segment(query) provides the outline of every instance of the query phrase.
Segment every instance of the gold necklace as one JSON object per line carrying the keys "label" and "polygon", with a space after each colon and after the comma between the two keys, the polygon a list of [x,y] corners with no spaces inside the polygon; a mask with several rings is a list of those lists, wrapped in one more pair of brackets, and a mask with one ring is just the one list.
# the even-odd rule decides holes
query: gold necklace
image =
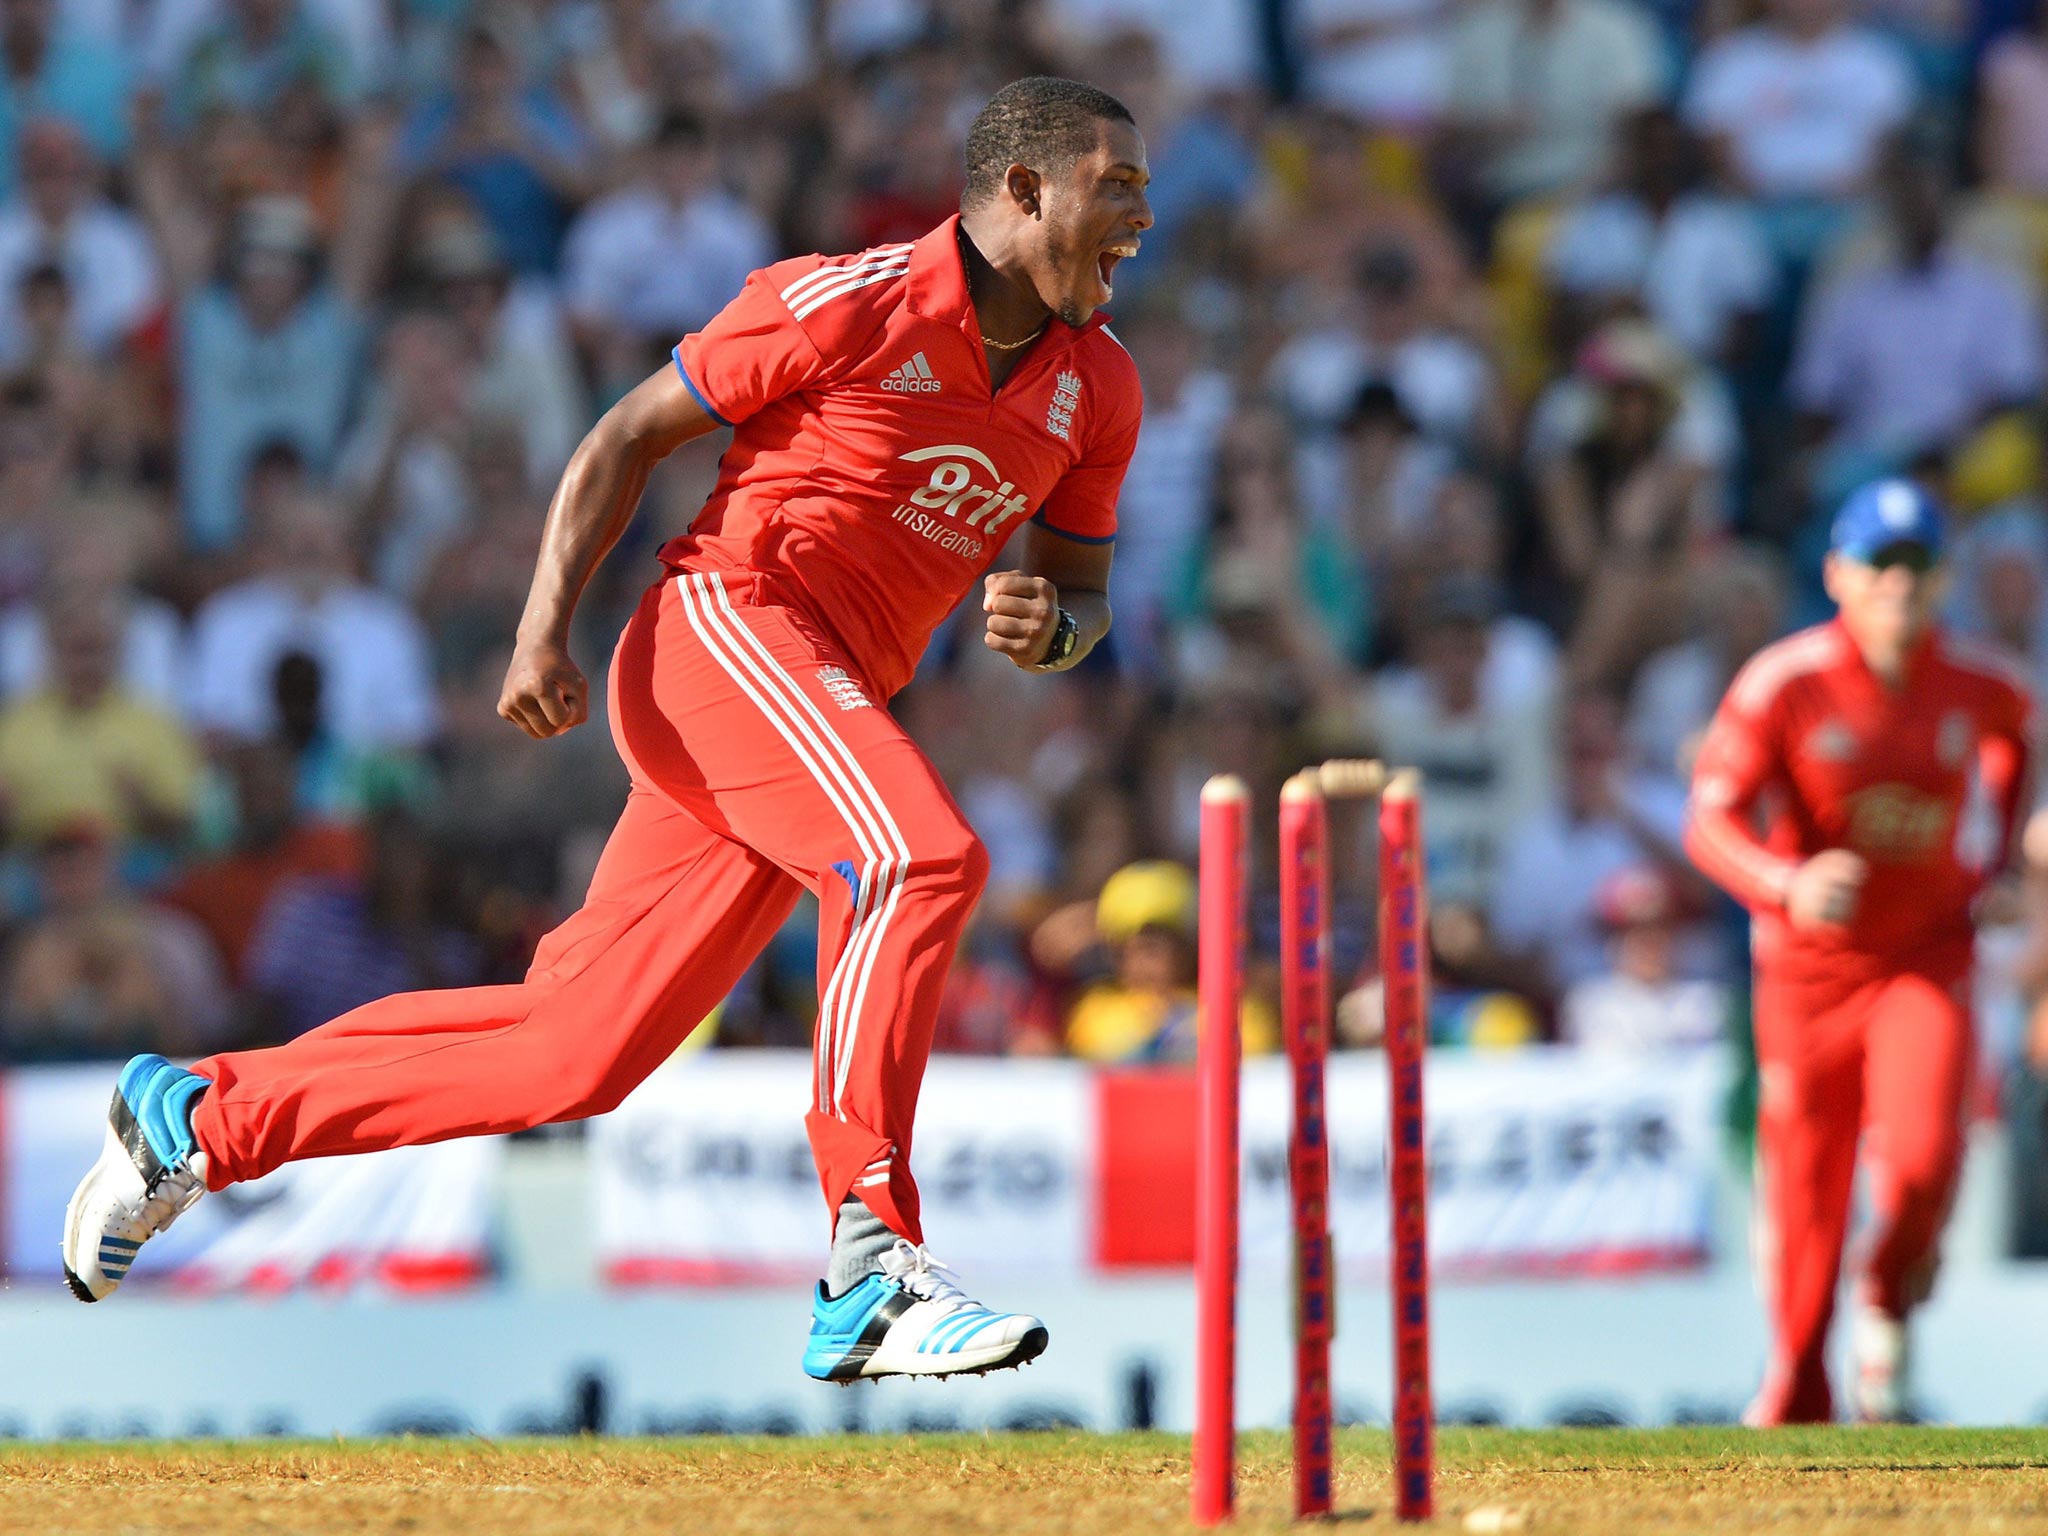
{"label": "gold necklace", "polygon": [[1045,330],[1049,324],[1051,316],[1029,335],[1019,341],[1011,342],[998,341],[983,334],[980,338],[985,345],[1001,351],[1012,351],[1022,348],[1038,338]]}

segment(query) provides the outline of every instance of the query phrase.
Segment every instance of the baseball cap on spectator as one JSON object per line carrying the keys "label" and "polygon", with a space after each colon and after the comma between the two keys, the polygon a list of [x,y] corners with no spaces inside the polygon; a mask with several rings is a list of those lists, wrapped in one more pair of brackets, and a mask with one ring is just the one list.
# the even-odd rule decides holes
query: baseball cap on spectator
{"label": "baseball cap on spectator", "polygon": [[1886,479],[1868,483],[1851,494],[1839,509],[1832,526],[1830,545],[1832,552],[1863,564],[1875,564],[1884,553],[1901,548],[1919,548],[1930,564],[1941,557],[1944,534],[1944,517],[1934,497],[1915,483],[1902,479]]}
{"label": "baseball cap on spectator", "polygon": [[1188,870],[1175,862],[1150,859],[1129,864],[1112,874],[1103,886],[1097,900],[1097,931],[1108,943],[1121,943],[1150,928],[1185,933],[1193,931],[1196,909],[1196,884]]}

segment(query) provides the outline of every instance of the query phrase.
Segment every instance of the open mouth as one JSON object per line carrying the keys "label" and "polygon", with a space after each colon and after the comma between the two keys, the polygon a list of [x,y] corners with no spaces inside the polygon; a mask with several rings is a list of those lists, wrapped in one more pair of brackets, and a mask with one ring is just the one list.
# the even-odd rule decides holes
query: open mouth
{"label": "open mouth", "polygon": [[1098,256],[1097,275],[1105,294],[1113,293],[1113,275],[1116,267],[1122,260],[1136,255],[1139,249],[1134,242],[1106,247]]}

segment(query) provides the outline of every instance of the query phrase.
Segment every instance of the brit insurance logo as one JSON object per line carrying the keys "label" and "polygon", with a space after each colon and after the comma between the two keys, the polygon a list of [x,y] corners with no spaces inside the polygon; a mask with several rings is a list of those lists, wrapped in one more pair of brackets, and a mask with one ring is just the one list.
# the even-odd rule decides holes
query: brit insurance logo
{"label": "brit insurance logo", "polygon": [[950,444],[913,450],[899,456],[904,462],[930,466],[928,482],[914,491],[890,514],[894,520],[950,552],[976,560],[992,545],[999,545],[1011,520],[1028,511],[1029,497],[1014,486],[980,450],[968,445]]}

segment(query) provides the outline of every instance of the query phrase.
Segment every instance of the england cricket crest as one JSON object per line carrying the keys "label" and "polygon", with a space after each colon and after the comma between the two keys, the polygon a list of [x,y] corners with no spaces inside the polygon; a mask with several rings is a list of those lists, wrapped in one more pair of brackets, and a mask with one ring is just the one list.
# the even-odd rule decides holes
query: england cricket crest
{"label": "england cricket crest", "polygon": [[1079,375],[1069,370],[1063,370],[1057,375],[1055,389],[1046,422],[1046,431],[1063,440],[1070,440],[1072,417],[1080,399],[1081,381]]}

